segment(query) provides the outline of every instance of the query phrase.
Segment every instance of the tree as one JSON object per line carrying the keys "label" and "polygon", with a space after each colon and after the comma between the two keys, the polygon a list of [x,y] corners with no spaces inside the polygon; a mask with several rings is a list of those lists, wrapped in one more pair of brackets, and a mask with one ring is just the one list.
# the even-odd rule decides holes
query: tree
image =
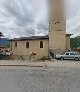
{"label": "tree", "polygon": [[73,38],[71,38],[71,47],[72,49],[76,49],[76,48],[80,47],[80,36]]}
{"label": "tree", "polygon": [[0,39],[3,35],[0,31]]}

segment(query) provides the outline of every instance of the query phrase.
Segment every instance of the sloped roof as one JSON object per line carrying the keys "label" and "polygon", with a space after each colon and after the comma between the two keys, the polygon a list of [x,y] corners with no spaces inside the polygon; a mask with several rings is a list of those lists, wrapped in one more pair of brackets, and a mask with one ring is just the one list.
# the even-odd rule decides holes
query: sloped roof
{"label": "sloped roof", "polygon": [[18,38],[10,39],[10,41],[16,41],[29,40],[36,40],[45,39],[49,39],[48,35],[46,36],[37,36],[25,37]]}
{"label": "sloped roof", "polygon": [[[49,36],[47,35],[45,36],[37,36],[25,37],[18,38],[10,39],[10,41],[18,41],[31,40],[40,40],[45,39],[49,39]],[[70,36],[69,37],[73,34],[66,34],[66,36]]]}
{"label": "sloped roof", "polygon": [[74,34],[67,34],[65,35],[70,37],[70,36]]}

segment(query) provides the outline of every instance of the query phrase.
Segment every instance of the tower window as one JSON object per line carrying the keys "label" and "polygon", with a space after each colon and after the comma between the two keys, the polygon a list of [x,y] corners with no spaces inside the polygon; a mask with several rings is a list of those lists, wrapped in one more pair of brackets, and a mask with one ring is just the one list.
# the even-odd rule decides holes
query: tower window
{"label": "tower window", "polygon": [[55,24],[56,31],[62,31],[62,25],[58,20]]}
{"label": "tower window", "polygon": [[26,42],[26,48],[29,48],[29,42]]}
{"label": "tower window", "polygon": [[63,31],[61,30],[55,30],[58,31]]}
{"label": "tower window", "polygon": [[57,24],[61,22],[59,22],[54,23]]}
{"label": "tower window", "polygon": [[56,22],[59,23],[61,22]]}
{"label": "tower window", "polygon": [[49,26],[50,28],[50,24],[49,22]]}
{"label": "tower window", "polygon": [[15,42],[15,47],[17,47],[17,42]]}
{"label": "tower window", "polygon": [[43,48],[43,41],[40,41],[40,48]]}

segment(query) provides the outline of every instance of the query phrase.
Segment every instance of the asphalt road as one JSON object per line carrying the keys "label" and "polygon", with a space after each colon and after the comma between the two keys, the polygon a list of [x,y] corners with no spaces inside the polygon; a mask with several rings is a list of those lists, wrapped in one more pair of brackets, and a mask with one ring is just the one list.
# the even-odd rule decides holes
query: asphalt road
{"label": "asphalt road", "polygon": [[0,92],[80,92],[80,69],[77,69],[73,68],[75,69],[65,68],[48,68],[48,67],[44,69],[45,68],[36,67],[38,68],[31,68],[27,67],[29,68],[23,67],[25,68],[19,67],[20,68],[16,67],[18,68],[14,67],[15,68],[7,67],[6,68],[4,67],[1,68],[0,66]]}

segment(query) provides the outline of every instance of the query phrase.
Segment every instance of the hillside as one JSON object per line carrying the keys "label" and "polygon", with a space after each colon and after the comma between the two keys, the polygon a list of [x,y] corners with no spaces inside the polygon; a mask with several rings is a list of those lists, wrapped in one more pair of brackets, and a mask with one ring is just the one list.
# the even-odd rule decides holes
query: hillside
{"label": "hillside", "polygon": [[9,46],[9,42],[10,43],[8,38],[0,38],[0,45],[7,46]]}
{"label": "hillside", "polygon": [[74,49],[78,47],[80,47],[80,36],[79,36],[75,38],[71,38],[71,48]]}

